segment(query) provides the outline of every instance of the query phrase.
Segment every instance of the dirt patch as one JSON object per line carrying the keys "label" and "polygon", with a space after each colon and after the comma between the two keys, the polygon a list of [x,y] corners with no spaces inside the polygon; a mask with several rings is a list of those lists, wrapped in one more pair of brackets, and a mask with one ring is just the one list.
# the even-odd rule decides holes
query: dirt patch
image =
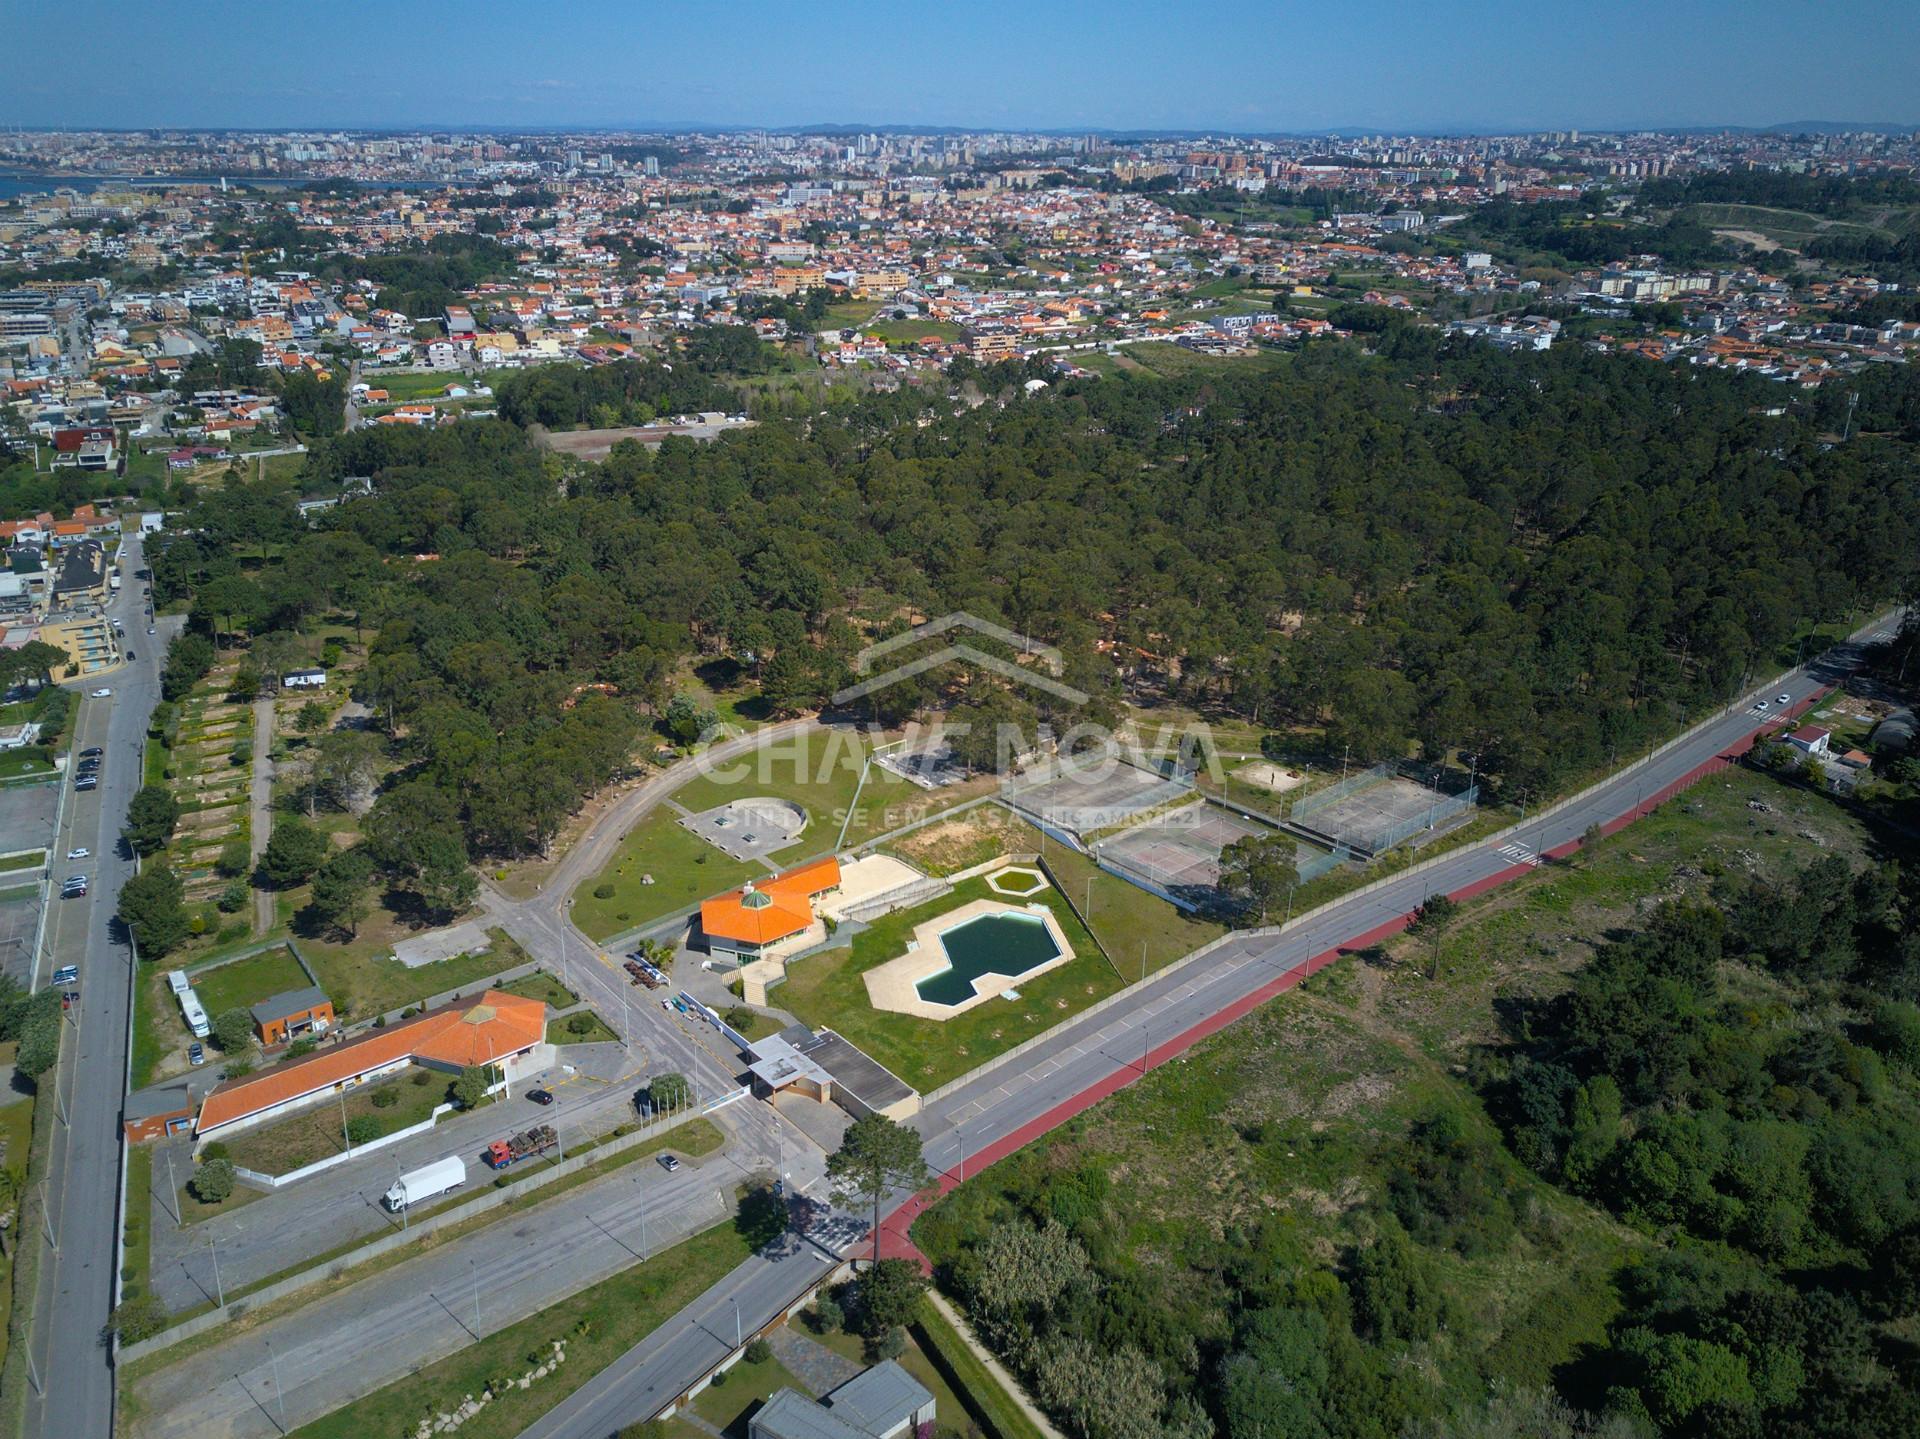
{"label": "dirt patch", "polygon": [[983,862],[1009,850],[1032,845],[1032,833],[996,805],[983,805],[961,816],[936,822],[891,842],[887,848],[931,875],[944,875]]}

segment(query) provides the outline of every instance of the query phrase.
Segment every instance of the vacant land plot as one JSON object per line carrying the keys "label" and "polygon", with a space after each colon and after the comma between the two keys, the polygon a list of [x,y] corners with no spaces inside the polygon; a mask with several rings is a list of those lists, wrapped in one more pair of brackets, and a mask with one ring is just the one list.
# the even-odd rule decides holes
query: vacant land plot
{"label": "vacant land plot", "polygon": [[920,1019],[873,1009],[862,977],[866,971],[900,956],[917,926],[975,900],[1001,900],[978,876],[936,902],[883,917],[853,938],[850,946],[798,960],[769,999],[812,1027],[833,1029],[922,1093],[966,1073],[987,1059],[1042,1032],[1121,987],[1121,981],[1061,895],[1050,888],[1032,898],[1050,909],[1072,948],[1075,959],[1018,987],[1018,997],[1005,996],[944,1020]]}
{"label": "vacant land plot", "polygon": [[[226,1142],[233,1163],[264,1174],[282,1175],[347,1150],[346,1132],[358,1120],[374,1122],[362,1143],[427,1120],[437,1105],[447,1102],[449,1075],[417,1068],[385,1080],[357,1087],[342,1099],[322,1104],[277,1122],[241,1132]],[[375,1100],[384,1093],[395,1096],[387,1108],[379,1107]]]}
{"label": "vacant land plot", "polygon": [[33,884],[0,885],[0,970],[24,986],[30,983],[33,970],[33,944],[38,929],[42,902],[42,892],[36,880]]}
{"label": "vacant land plot", "polygon": [[1038,832],[997,804],[977,806],[961,814],[932,823],[887,842],[883,852],[898,855],[926,873],[937,876],[950,874],[1009,852],[1038,849]]}
{"label": "vacant land plot", "polygon": [[245,1009],[269,997],[308,986],[310,982],[292,952],[283,945],[248,957],[194,972],[191,977],[194,988],[210,1017],[234,1008]]}

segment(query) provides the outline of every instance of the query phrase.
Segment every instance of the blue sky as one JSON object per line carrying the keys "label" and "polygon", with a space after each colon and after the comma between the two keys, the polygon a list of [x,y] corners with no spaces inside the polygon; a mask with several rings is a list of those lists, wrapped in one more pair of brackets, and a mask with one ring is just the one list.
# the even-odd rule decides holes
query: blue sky
{"label": "blue sky", "polygon": [[1003,3],[999,0],[783,0],[671,0],[464,0],[262,0],[173,4],[142,0],[11,0],[0,23],[0,124],[75,126],[607,126],[682,123],[777,126],[821,122],[1021,128],[1207,128],[1256,131],[1608,128],[1836,120],[1920,124],[1920,5],[1913,0],[1427,0],[1426,4],[1217,0]]}

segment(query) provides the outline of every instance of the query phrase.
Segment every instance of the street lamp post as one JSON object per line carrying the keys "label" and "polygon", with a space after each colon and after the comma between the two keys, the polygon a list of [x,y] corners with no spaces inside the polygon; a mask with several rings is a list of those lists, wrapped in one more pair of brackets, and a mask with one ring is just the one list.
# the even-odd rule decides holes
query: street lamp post
{"label": "street lamp post", "polygon": [[474,1309],[474,1327],[476,1339],[479,1335],[480,1325],[480,1311],[477,1281],[477,1266],[474,1260],[470,1259],[469,1263]]}
{"label": "street lamp post", "polygon": [[217,1241],[209,1234],[208,1243],[216,1289],[216,1299],[217,1307],[224,1308],[224,1291],[219,1268],[217,1254]]}
{"label": "street lamp post", "polygon": [[270,1338],[266,1340],[272,1370],[281,1430],[285,1432],[287,1423],[284,1405],[284,1392],[277,1361],[277,1353]]}

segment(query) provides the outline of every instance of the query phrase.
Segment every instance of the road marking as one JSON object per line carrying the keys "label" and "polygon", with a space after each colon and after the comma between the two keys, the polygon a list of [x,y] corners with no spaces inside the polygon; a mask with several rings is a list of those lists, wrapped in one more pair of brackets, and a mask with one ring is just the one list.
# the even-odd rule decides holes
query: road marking
{"label": "road marking", "polygon": [[1538,854],[1517,843],[1510,843],[1500,847],[1498,853],[1512,862],[1537,867],[1543,862]]}

